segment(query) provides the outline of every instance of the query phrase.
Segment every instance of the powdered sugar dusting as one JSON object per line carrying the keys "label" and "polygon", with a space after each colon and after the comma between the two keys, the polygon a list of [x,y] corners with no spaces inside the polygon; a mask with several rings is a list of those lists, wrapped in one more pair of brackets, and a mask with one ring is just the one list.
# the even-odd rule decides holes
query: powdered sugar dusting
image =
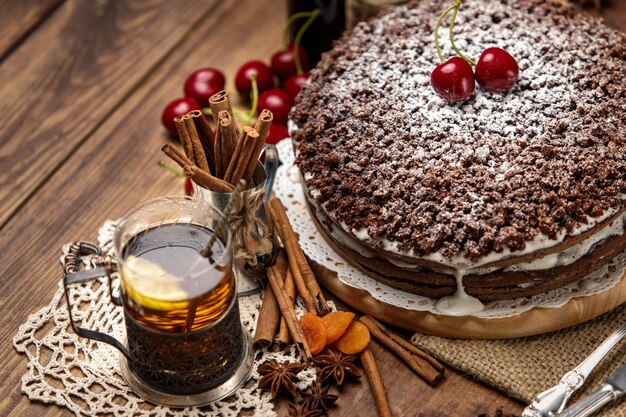
{"label": "powdered sugar dusting", "polygon": [[[445,2],[437,1],[401,8],[372,21],[359,24],[351,36],[343,38],[331,53],[326,55],[298,100],[292,118],[301,129],[293,133],[299,155],[297,161],[305,175],[307,187],[333,218],[355,229],[367,228],[370,237],[387,239],[418,255],[438,252],[448,257],[461,253],[473,259],[506,248],[519,251],[540,232],[554,238],[561,231],[571,232],[590,218],[625,204],[618,196],[626,190],[626,173],[625,36],[587,17],[573,16],[571,11],[538,1],[465,1],[454,26],[457,45],[476,61],[483,49],[493,46],[504,48],[519,61],[520,80],[508,94],[491,94],[477,88],[473,98],[462,104],[451,104],[436,96],[430,86],[430,72],[439,63],[432,39],[434,23]],[[451,56],[445,26],[440,33],[445,51]]]}

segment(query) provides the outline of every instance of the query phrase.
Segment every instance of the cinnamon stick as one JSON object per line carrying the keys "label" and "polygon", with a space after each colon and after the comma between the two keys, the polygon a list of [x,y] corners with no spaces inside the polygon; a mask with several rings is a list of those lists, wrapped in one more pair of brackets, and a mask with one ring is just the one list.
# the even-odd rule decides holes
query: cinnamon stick
{"label": "cinnamon stick", "polygon": [[269,132],[273,119],[273,113],[267,109],[263,109],[260,114],[255,123],[254,128],[259,132],[259,136],[265,140]]}
{"label": "cinnamon stick", "polygon": [[[247,168],[247,164],[250,159],[253,152],[257,145],[259,134],[254,128],[243,129],[246,132],[240,153],[236,158],[234,154],[232,159],[235,159],[235,167],[231,177],[227,180],[232,184],[238,183],[243,177],[244,172]],[[251,184],[247,180],[246,184]]]}
{"label": "cinnamon stick", "polygon": [[[313,273],[299,244],[297,236],[292,228],[283,205],[278,198],[274,197],[269,201],[270,212],[275,222],[277,231],[286,248],[287,254],[296,285],[298,285],[299,280],[303,280],[311,297],[314,301],[314,310],[320,315],[326,314],[330,309]],[[306,300],[302,299],[306,304]]]}
{"label": "cinnamon stick", "polygon": [[270,202],[267,206],[267,208],[275,228],[284,244],[293,278],[299,297],[303,302],[307,311],[310,312],[317,313],[315,302],[311,295],[302,275],[299,269],[296,261],[293,255],[288,255],[296,250],[293,247],[293,241],[283,238],[283,234],[287,234],[282,231],[285,221],[275,209]]}
{"label": "cinnamon stick", "polygon": [[437,384],[443,379],[443,371],[439,371],[433,367],[430,363],[420,358],[413,355],[401,346],[395,341],[391,337],[388,330],[380,323],[376,322],[368,316],[364,316],[359,319],[368,329],[373,337],[390,350],[397,356],[413,371],[432,386]]}
{"label": "cinnamon stick", "polygon": [[210,172],[207,159],[194,121],[194,117],[188,114],[182,118],[183,119],[187,129],[187,131],[197,166],[201,169]]}
{"label": "cinnamon stick", "polygon": [[246,169],[244,172],[243,178],[247,184],[252,184],[252,178],[254,174],[260,154],[262,151],[273,120],[273,113],[265,108],[259,116],[254,127],[259,134],[259,136],[250,158],[246,163],[247,165]]}
{"label": "cinnamon stick", "polygon": [[379,416],[384,417],[392,417],[392,415],[388,400],[387,394],[374,357],[372,351],[368,345],[359,355],[366,375],[369,382],[371,391],[374,397]]}
{"label": "cinnamon stick", "polygon": [[225,172],[231,159],[235,149],[238,137],[238,131],[232,129],[233,119],[227,111],[219,111],[218,118],[219,122],[218,127],[220,131],[222,166]]}
{"label": "cinnamon stick", "polygon": [[290,302],[284,284],[280,279],[276,266],[272,266],[267,269],[267,277],[276,297],[281,311],[282,317],[284,317],[295,345],[301,356],[304,359],[308,362],[312,360],[312,355],[305,337],[297,317],[293,306]]}
{"label": "cinnamon stick", "polygon": [[229,96],[228,92],[226,90],[222,90],[209,98],[209,105],[211,109],[216,125],[219,123],[219,113],[222,111],[226,111],[232,121],[232,127],[233,131],[237,132],[238,130],[237,125],[235,121]]}
{"label": "cinnamon stick", "polygon": [[[401,336],[395,333],[388,329],[387,331],[392,339],[406,350],[410,352],[414,355],[422,359],[430,364],[434,368],[441,373],[445,373],[445,366],[442,364],[435,358],[426,352],[420,349],[416,346],[402,338]],[[370,319],[377,323],[377,321],[370,316]],[[379,322],[379,327],[385,328]]]}
{"label": "cinnamon stick", "polygon": [[221,147],[221,131],[218,127],[215,134],[213,150],[214,150],[215,176],[218,178],[223,179],[224,177],[225,170],[223,166],[223,163]]}
{"label": "cinnamon stick", "polygon": [[236,168],[237,163],[238,164],[242,149],[248,133],[252,128],[248,126],[244,126],[238,140],[232,156],[229,162],[223,179],[229,183],[232,175]]}
{"label": "cinnamon stick", "polygon": [[215,135],[212,129],[201,110],[195,110],[190,113],[200,134],[200,140],[210,168],[212,168],[212,172],[215,172],[214,157],[214,151],[213,147],[214,145]]}
{"label": "cinnamon stick", "polygon": [[[290,337],[286,321],[282,317],[280,321],[279,332],[279,336],[278,340],[279,344],[279,347],[283,348],[291,342]],[[285,285],[286,291],[291,303],[294,304],[295,300],[296,289],[292,274],[290,269],[288,269],[285,279]]]}
{"label": "cinnamon stick", "polygon": [[163,153],[164,153],[179,165],[183,168],[189,165],[193,165],[193,162],[182,152],[169,144],[164,144],[161,149]]}
{"label": "cinnamon stick", "polygon": [[178,116],[174,118],[175,125],[179,135],[179,138],[183,147],[185,154],[192,163],[196,165],[195,155],[194,154],[193,147],[189,133],[187,129],[187,125],[185,122],[185,115],[181,116]]}
{"label": "cinnamon stick", "polygon": [[281,318],[280,313],[279,306],[271,286],[269,286],[264,290],[263,301],[258,316],[257,325],[254,337],[253,346],[254,350],[260,350],[268,348],[272,343],[276,333],[276,329]]}
{"label": "cinnamon stick", "polygon": [[[253,345],[255,350],[267,349],[273,342],[278,324],[281,317],[279,306],[271,286],[267,286],[263,296],[263,301],[259,312]],[[282,277],[286,276],[288,264],[282,251],[277,258],[276,264],[277,270]]]}
{"label": "cinnamon stick", "polygon": [[233,192],[234,187],[228,183],[220,179],[213,176],[209,173],[205,171],[200,169],[194,165],[188,165],[183,168],[184,176],[191,178],[197,184],[214,192],[227,193]]}

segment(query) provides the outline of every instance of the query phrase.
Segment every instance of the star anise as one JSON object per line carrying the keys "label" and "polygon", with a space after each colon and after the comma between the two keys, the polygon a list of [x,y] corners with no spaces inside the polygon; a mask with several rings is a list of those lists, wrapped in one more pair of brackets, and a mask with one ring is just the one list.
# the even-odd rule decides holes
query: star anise
{"label": "star anise", "polygon": [[303,402],[302,403],[307,405],[311,409],[317,409],[328,410],[338,398],[338,395],[332,394],[329,393],[330,385],[323,386],[318,382],[314,382],[310,389],[310,393],[306,394],[303,398]]}
{"label": "star anise", "polygon": [[326,354],[320,355],[314,358],[314,363],[320,367],[320,371],[318,377],[318,382],[324,382],[332,377],[337,385],[341,386],[343,384],[346,373],[357,378],[361,378],[361,373],[357,366],[354,363],[357,358],[353,355],[345,355],[340,352],[336,352],[332,350],[328,350]]}
{"label": "star anise", "polygon": [[310,409],[307,404],[301,403],[303,404],[297,404],[289,401],[288,406],[288,413],[290,417],[316,417],[324,415],[324,411],[320,409]]}
{"label": "star anise", "polygon": [[303,364],[286,362],[280,363],[274,359],[258,367],[259,374],[263,375],[258,382],[258,387],[265,390],[268,385],[273,399],[274,397],[275,399],[279,392],[285,390],[295,397],[296,395],[296,389],[294,383],[297,378],[297,374],[306,366]]}

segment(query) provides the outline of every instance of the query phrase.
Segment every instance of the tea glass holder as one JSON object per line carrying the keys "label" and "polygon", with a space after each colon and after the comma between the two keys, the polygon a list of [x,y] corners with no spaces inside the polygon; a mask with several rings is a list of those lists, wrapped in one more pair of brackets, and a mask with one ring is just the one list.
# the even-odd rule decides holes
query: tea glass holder
{"label": "tea glass holder", "polygon": [[[217,233],[219,222],[223,221],[223,214],[203,200],[182,196],[167,196],[150,200],[127,212],[120,221],[115,231],[113,240],[114,254],[103,256],[100,247],[87,243],[73,243],[64,261],[64,286],[71,324],[75,332],[80,336],[109,344],[120,351],[120,371],[133,392],[152,402],[173,407],[181,407],[205,405],[227,396],[244,383],[251,371],[254,358],[250,333],[241,325],[235,280],[232,273],[231,231],[226,227],[219,238],[222,245],[220,253],[193,270],[194,274],[171,278],[180,288],[195,289],[206,284],[206,274],[224,274],[219,282],[227,284],[226,296],[215,299],[224,306],[202,328],[187,327],[184,319],[180,328],[173,327],[167,330],[143,321],[141,315],[159,310],[160,299],[147,303],[148,297],[137,297],[137,288],[150,288],[151,294],[160,292],[158,285],[170,285],[171,281],[155,278],[154,270],[136,269],[131,281],[131,262],[124,257],[124,252],[135,238],[143,233],[174,224],[190,225]],[[110,335],[81,327],[72,314],[72,286],[94,280],[105,277],[108,281],[111,302],[123,308],[127,339],[123,342]],[[80,270],[81,260],[90,254],[92,268]],[[179,307],[159,312],[169,318]],[[196,311],[200,314],[203,310],[194,308],[194,323]],[[202,293],[200,300],[209,299]],[[118,283],[116,292],[112,281]],[[207,295],[213,293],[214,289],[209,289]],[[141,287],[132,286],[141,282]]]}

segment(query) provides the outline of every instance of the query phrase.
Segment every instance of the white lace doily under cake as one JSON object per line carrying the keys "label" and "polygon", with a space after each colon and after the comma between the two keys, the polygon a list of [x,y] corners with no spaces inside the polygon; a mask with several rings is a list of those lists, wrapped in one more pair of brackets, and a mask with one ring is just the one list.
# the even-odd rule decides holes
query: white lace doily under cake
{"label": "white lace doily under cake", "polygon": [[[27,322],[21,325],[13,343],[16,349],[28,357],[27,371],[22,378],[22,392],[32,399],[68,408],[78,416],[90,416],[105,415],[142,417],[173,416],[205,417],[212,416],[235,417],[245,410],[253,410],[253,416],[272,417],[276,416],[269,392],[257,389],[258,366],[272,359],[294,362],[299,361],[297,353],[292,346],[286,351],[271,352],[266,350],[257,352],[251,376],[247,383],[233,395],[225,399],[200,408],[175,409],[146,402],[132,392],[123,379],[119,367],[119,352],[109,345],[78,337],[73,331],[70,324],[61,281],[50,304],[30,316]],[[110,334],[121,340],[125,340],[125,329],[122,309],[110,302],[107,279],[98,279],[99,285],[94,282],[73,286],[71,296],[73,307],[72,314],[80,326]],[[262,300],[260,293],[239,299],[241,319],[245,327],[254,335],[258,313]],[[109,250],[115,224],[109,220],[99,231],[98,243],[105,253]],[[298,389],[304,390],[316,379],[316,373],[314,367],[308,367],[299,373]],[[300,305],[295,309],[299,315],[306,313]]]}
{"label": "white lace doily under cake", "polygon": [[[299,169],[293,165],[294,158],[291,141],[286,139],[277,146],[283,165],[279,168],[276,179],[275,192],[288,209],[288,214],[295,231],[299,234],[299,242],[308,257],[326,269],[336,274],[342,293],[336,295],[359,309],[363,309],[360,300],[346,300],[346,293],[353,288],[359,299],[365,293],[380,305],[392,306],[404,311],[413,312],[422,312],[443,317],[435,309],[436,300],[402,291],[385,285],[366,275],[348,263],[331,248],[317,230],[310,216],[304,197]],[[559,309],[575,298],[588,297],[605,293],[616,287],[621,282],[626,266],[626,253],[623,253],[599,270],[594,272],[580,281],[556,290],[532,297],[488,303],[485,310],[471,315],[472,318],[483,320],[494,319],[502,319],[521,315],[535,308]],[[416,330],[424,330],[420,327],[414,328],[397,322],[396,324]]]}

